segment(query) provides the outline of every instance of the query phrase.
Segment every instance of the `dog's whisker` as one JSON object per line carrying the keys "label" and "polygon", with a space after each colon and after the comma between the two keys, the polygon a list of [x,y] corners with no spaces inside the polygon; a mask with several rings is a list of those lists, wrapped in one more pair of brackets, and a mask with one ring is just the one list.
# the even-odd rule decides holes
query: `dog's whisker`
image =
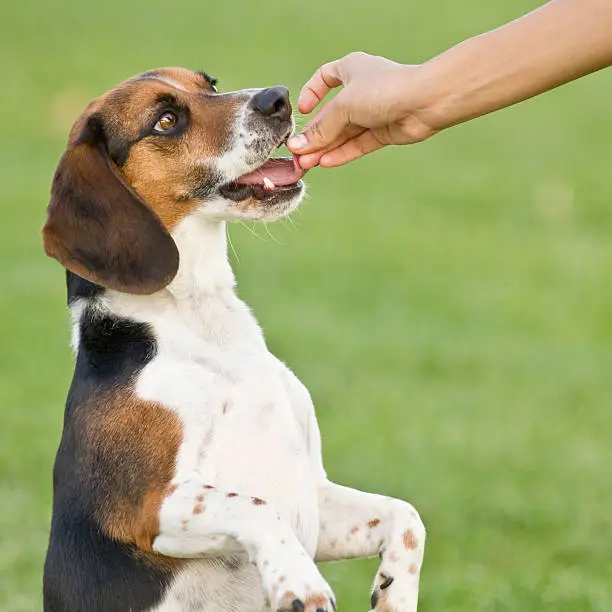
{"label": "dog's whisker", "polygon": [[226,233],[228,241],[229,244],[232,251],[237,262],[240,263],[240,259],[235,248],[231,239],[229,225],[226,225]]}
{"label": "dog's whisker", "polygon": [[255,230],[247,225],[244,221],[240,220],[239,223],[242,226],[246,229],[254,236],[261,241],[264,242],[266,241],[265,238],[261,237]]}
{"label": "dog's whisker", "polygon": [[269,228],[266,222],[263,222],[264,227],[266,231],[272,240],[277,244],[282,246],[286,246],[286,244],[280,241],[271,233]]}
{"label": "dog's whisker", "polygon": [[288,215],[287,218],[292,228],[297,229],[299,225],[298,221],[294,219],[292,215]]}

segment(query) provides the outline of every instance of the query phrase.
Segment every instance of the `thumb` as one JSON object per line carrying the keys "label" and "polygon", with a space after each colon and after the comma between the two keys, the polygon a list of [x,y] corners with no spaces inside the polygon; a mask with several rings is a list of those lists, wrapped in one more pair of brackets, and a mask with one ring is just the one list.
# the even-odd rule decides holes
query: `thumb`
{"label": "thumb", "polygon": [[338,140],[342,134],[350,125],[349,115],[342,101],[342,91],[339,95],[323,107],[311,121],[306,126],[302,133],[290,138],[286,146],[293,152],[300,155],[317,151],[323,149]]}

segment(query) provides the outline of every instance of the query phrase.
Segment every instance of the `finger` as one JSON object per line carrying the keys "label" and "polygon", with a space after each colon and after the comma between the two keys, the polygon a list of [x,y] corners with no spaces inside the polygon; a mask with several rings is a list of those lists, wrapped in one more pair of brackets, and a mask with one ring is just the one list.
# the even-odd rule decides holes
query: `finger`
{"label": "finger", "polygon": [[[321,150],[330,145],[338,139],[342,138],[346,130],[350,128],[349,114],[343,102],[342,92],[337,97],[321,108],[317,116],[310,121],[301,133],[291,138],[287,143],[287,147],[293,152],[300,155]],[[344,136],[344,141],[349,137]]]}
{"label": "finger", "polygon": [[321,156],[318,162],[321,167],[334,167],[342,165],[375,151],[386,145],[379,141],[370,129],[337,148],[327,152]]}
{"label": "finger", "polygon": [[365,129],[359,126],[354,125],[350,125],[343,132],[340,138],[337,139],[329,145],[318,151],[299,156],[299,163],[303,169],[308,170],[318,165],[321,158],[327,152],[338,148],[348,141],[365,132]]}
{"label": "finger", "polygon": [[339,72],[339,60],[322,65],[304,86],[301,91],[298,100],[298,110],[304,114],[309,114],[322,100],[330,90],[342,84],[341,78]]}
{"label": "finger", "polygon": [[317,152],[305,155],[299,157],[299,163],[302,169],[306,171],[311,169],[319,165],[320,158],[326,153],[323,151]]}

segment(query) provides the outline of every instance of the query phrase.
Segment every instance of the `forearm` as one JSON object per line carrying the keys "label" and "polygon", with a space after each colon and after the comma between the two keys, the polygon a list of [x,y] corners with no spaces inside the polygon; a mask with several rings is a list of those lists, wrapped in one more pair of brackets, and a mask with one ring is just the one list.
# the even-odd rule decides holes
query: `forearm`
{"label": "forearm", "polygon": [[468,40],[427,62],[419,68],[419,88],[424,98],[420,103],[419,116],[423,122],[437,131],[521,101],[612,64],[612,0],[553,0],[535,11],[495,30]]}

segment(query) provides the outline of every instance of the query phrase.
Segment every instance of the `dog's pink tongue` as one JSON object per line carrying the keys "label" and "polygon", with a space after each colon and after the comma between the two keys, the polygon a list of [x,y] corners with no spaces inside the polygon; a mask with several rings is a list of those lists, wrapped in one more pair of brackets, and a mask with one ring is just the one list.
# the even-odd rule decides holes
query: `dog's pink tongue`
{"label": "dog's pink tongue", "polygon": [[286,186],[295,183],[301,179],[304,174],[304,171],[299,164],[298,159],[294,154],[293,158],[276,158],[270,159],[254,171],[244,175],[236,179],[236,183],[245,185],[264,184],[265,177],[276,186]]}

